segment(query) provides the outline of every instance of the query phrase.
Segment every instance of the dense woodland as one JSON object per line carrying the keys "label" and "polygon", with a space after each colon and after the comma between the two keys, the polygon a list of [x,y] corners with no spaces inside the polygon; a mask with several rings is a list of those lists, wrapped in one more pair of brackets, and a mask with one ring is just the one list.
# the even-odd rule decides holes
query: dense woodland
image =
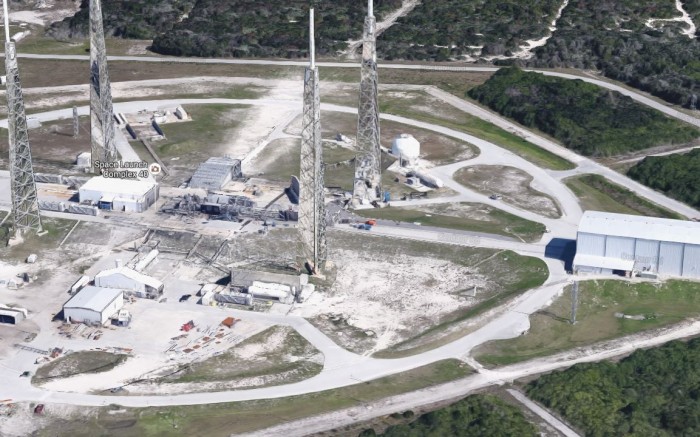
{"label": "dense woodland", "polygon": [[[449,406],[420,416],[414,421],[408,424],[398,425],[387,428],[381,436],[388,437],[506,437],[516,436],[520,437],[537,436],[536,428],[526,420],[521,411],[516,407],[507,403],[492,395],[472,395]],[[373,430],[368,430],[359,435],[363,437],[377,436]]]}
{"label": "dense woodland", "polygon": [[[134,39],[152,39],[161,33],[169,31],[182,17],[190,12],[197,0],[110,0],[102,2],[105,33],[110,36]],[[82,0],[81,8],[76,15],[55,23],[46,32],[57,39],[63,40],[71,38],[85,38],[89,36],[89,0]]]}
{"label": "dense woodland", "polygon": [[[673,1],[647,0],[571,0],[557,23],[557,30],[545,46],[536,50],[535,57],[528,65],[538,67],[570,67],[603,71],[604,75],[650,92],[672,103],[690,106],[694,95],[700,95],[700,40],[680,34],[687,24],[676,22],[668,22],[655,30],[645,25],[648,18],[671,18],[680,16],[680,12],[676,9]],[[683,1],[689,11],[697,20],[700,9],[700,0]]]}
{"label": "dense woodland", "polygon": [[647,350],[638,350],[618,363],[607,362],[576,365],[564,371],[543,376],[526,387],[528,395],[558,413],[589,436],[700,436],[700,338],[686,343],[675,341],[658,348]]}
{"label": "dense woodland", "polygon": [[[366,11],[366,2],[351,0],[273,0],[262,2],[258,0],[112,0],[103,3],[106,33],[114,36],[130,38],[153,39],[152,50],[162,54],[181,56],[222,57],[276,57],[295,58],[308,56],[308,8],[315,2],[316,14],[316,44],[319,55],[334,55],[347,47],[347,40],[360,38]],[[84,37],[88,32],[88,1],[84,0],[81,11],[73,17],[53,25],[49,33],[57,38]],[[375,15],[380,19],[382,14],[401,6],[402,0],[375,0]]]}
{"label": "dense woodland", "polygon": [[480,50],[476,49],[476,55],[509,55],[527,40],[538,38],[546,34],[549,23],[561,4],[561,0],[513,0],[497,1],[475,0],[433,0],[422,2],[408,15],[399,19],[397,23],[380,36],[377,47],[379,55],[385,59],[410,59],[445,61],[452,59],[458,59],[473,52],[469,47],[484,47]]}
{"label": "dense woodland", "polygon": [[700,209],[700,149],[696,149],[687,154],[674,155],[653,157],[649,156],[637,164],[628,171],[628,176],[650,187],[663,192],[670,196]]}
{"label": "dense woodland", "polygon": [[610,91],[582,81],[558,78],[536,73],[526,72],[514,67],[500,69],[484,84],[469,91],[468,95],[501,114],[515,120],[528,127],[534,127],[556,138],[569,148],[584,155],[598,157],[616,155],[662,145],[688,142],[700,134],[697,130],[678,121],[667,117],[659,112],[637,103],[630,98],[614,91]]}
{"label": "dense woodland", "polygon": [[[360,38],[366,6],[366,1],[350,0],[177,0],[103,0],[106,31],[112,36],[154,40],[152,50],[165,54],[187,56],[255,57],[305,57],[307,44],[306,9],[315,2],[318,13],[318,50],[321,55],[334,55],[347,48],[346,41]],[[687,24],[679,22],[658,23],[654,28],[646,25],[648,19],[667,19],[681,16],[672,0],[570,0],[556,24],[557,29],[544,46],[536,49],[532,58],[494,61],[499,64],[553,68],[568,67],[601,71],[604,75],[652,93],[670,102],[690,107],[700,105],[700,41],[682,34]],[[432,0],[422,2],[379,37],[378,52],[383,59],[411,59],[444,61],[471,56],[483,59],[492,56],[512,56],[528,40],[535,40],[549,35],[549,26],[563,0]],[[82,8],[75,16],[53,25],[47,32],[58,39],[82,38],[87,35],[87,0],[83,0]],[[374,0],[378,19],[386,12],[398,8],[403,0]],[[684,7],[700,26],[700,0],[683,0]],[[35,0],[20,0],[30,5]]]}

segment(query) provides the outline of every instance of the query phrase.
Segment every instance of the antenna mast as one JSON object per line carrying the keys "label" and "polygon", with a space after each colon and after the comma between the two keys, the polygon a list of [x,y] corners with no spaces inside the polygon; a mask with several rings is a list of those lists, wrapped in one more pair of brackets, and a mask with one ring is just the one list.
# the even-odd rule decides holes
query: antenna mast
{"label": "antenna mast", "polygon": [[353,196],[353,205],[372,202],[381,199],[381,157],[380,130],[378,106],[378,79],[376,57],[376,20],[373,13],[373,0],[368,0],[368,15],[365,19],[363,35],[363,51],[361,67],[361,76],[358,111],[357,150]]}
{"label": "antenna mast", "polygon": [[7,0],[3,0],[3,7],[6,43],[5,44],[6,84],[6,92],[8,108],[9,157],[11,183],[12,211],[14,217],[15,231],[21,234],[29,230],[38,232],[42,230],[41,221],[39,213],[38,200],[29,141],[25,108],[19,72],[15,43],[10,40],[9,17]]}
{"label": "antenna mast", "polygon": [[322,143],[320,117],[319,73],[315,61],[314,9],[310,9],[310,65],[305,69],[303,104],[302,134],[300,172],[299,219],[298,226],[302,247],[302,254],[313,273],[319,273],[325,264],[326,256],[324,175],[322,153]]}
{"label": "antenna mast", "polygon": [[110,162],[117,161],[117,154],[115,140],[113,108],[110,83],[107,66],[107,59],[103,26],[103,18],[101,6],[101,0],[90,0],[90,62],[91,70],[90,85],[91,147],[91,155],[94,173],[95,169],[94,164],[97,161]]}

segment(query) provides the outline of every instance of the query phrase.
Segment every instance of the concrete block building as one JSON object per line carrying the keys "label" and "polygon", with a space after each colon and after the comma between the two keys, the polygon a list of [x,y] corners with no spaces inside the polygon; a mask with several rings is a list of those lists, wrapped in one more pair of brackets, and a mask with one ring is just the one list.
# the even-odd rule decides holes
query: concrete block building
{"label": "concrete block building", "polygon": [[696,222],[591,211],[586,211],[583,216],[578,229],[576,255],[573,262],[573,268],[576,273],[592,273],[605,274],[638,272],[651,276],[683,277],[700,279],[700,223]]}

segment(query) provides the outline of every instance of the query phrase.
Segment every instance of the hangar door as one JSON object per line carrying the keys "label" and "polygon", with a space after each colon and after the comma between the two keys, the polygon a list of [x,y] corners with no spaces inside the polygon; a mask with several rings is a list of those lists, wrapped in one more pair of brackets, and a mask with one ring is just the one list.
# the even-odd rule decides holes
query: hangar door
{"label": "hangar door", "polygon": [[682,275],[685,277],[700,278],[700,245],[686,244],[685,247],[683,261],[683,268]]}
{"label": "hangar door", "polygon": [[661,242],[660,244],[659,259],[659,267],[658,272],[661,274],[676,276],[681,276],[683,263],[683,243]]}

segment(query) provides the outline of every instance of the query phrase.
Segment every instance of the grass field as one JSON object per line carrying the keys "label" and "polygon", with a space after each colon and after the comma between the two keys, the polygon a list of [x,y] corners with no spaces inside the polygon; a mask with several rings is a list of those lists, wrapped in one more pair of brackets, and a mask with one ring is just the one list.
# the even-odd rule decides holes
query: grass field
{"label": "grass field", "polygon": [[305,395],[275,399],[234,403],[225,403],[196,406],[156,407],[137,409],[129,408],[119,414],[109,414],[115,408],[103,407],[97,415],[80,419],[57,419],[37,433],[38,436],[54,436],[59,429],[60,435],[77,437],[103,435],[122,437],[180,435],[228,436],[232,434],[254,431],[289,421],[350,407],[435,385],[467,376],[473,371],[459,360],[444,360],[403,373],[338,389]]}
{"label": "grass field", "polygon": [[629,190],[611,182],[603,176],[590,174],[565,179],[564,183],[571,189],[578,198],[583,210],[593,210],[625,214],[641,215],[666,218],[683,219],[686,218],[638,196]]}
{"label": "grass field", "polygon": [[33,384],[40,384],[45,381],[55,378],[63,378],[84,373],[95,373],[106,372],[112,369],[126,360],[128,356],[123,354],[115,354],[99,351],[81,351],[64,356],[39,367],[32,379]]}
{"label": "grass field", "polygon": [[[56,248],[58,245],[76,223],[74,220],[61,219],[42,217],[42,224],[43,230],[48,232],[45,235],[39,236],[34,233],[29,232],[23,236],[24,242],[18,245],[9,247],[3,247],[0,251],[0,260],[12,262],[24,261],[31,253],[40,254],[45,251]],[[9,219],[3,224],[3,228],[9,226]],[[4,246],[4,243],[0,247]]]}
{"label": "grass field", "polygon": [[419,111],[415,107],[408,109],[398,101],[379,104],[382,112],[389,113],[428,123],[436,124],[469,134],[502,147],[541,167],[556,170],[566,170],[575,168],[574,164],[513,134],[506,131],[490,123],[455,109],[450,111],[449,117],[436,115],[427,108]]}
{"label": "grass field", "polygon": [[454,180],[462,185],[482,194],[488,196],[495,194],[502,196],[502,201],[518,208],[551,218],[558,218],[562,216],[561,210],[555,199],[549,195],[532,188],[533,177],[527,172],[513,167],[493,165],[478,165],[460,168],[453,175]]}
{"label": "grass field", "polygon": [[502,235],[511,237],[528,242],[539,241],[545,230],[545,226],[540,223],[533,222],[485,205],[465,203],[461,205],[467,208],[476,208],[487,211],[487,220],[464,217],[454,215],[440,214],[440,207],[433,207],[430,213],[408,207],[395,207],[367,210],[357,210],[356,214],[364,217],[399,221],[412,223],[419,222],[424,225]]}
{"label": "grass field", "polygon": [[[576,324],[570,325],[571,307],[571,294],[569,288],[547,308],[539,311],[530,317],[531,328],[526,334],[516,338],[487,343],[475,349],[472,353],[478,361],[488,366],[503,365],[552,354],[573,348],[672,324],[700,314],[700,282],[672,280],[659,285],[652,283],[631,283],[622,280],[582,281],[579,288],[579,302]],[[644,321],[615,317],[616,312],[631,316],[644,316]]]}
{"label": "grass field", "polygon": [[[320,372],[323,366],[317,362],[307,360],[318,352],[308,341],[291,328],[275,326],[257,334],[243,341],[230,350],[224,353],[194,364],[174,378],[169,378],[163,382],[171,383],[192,382],[223,382],[239,379],[259,377],[265,377],[266,383],[254,385],[258,387],[291,383],[306,379]],[[261,350],[254,357],[240,356],[239,352],[247,348],[256,348]],[[276,344],[267,344],[272,340]]]}

